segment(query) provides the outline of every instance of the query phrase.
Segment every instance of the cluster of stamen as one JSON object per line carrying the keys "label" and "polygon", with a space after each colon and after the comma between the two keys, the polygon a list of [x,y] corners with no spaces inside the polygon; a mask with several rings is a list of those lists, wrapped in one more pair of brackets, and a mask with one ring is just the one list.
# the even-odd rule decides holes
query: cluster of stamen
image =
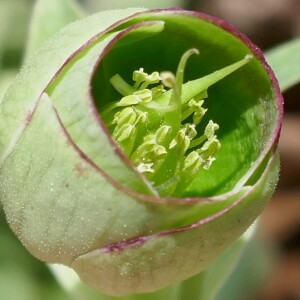
{"label": "cluster of stamen", "polygon": [[[203,106],[204,98],[195,97],[182,103],[181,99],[173,99],[181,95],[174,95],[176,76],[169,72],[160,73],[156,72],[148,74],[141,68],[133,73],[132,78],[135,84],[129,85],[117,74],[111,80],[112,85],[123,95],[120,101],[111,104],[101,114],[111,132],[114,139],[134,164],[139,172],[145,175],[161,195],[170,194],[177,194],[186,188],[201,168],[208,170],[215,159],[215,154],[220,147],[215,131],[220,127],[210,119],[202,135],[198,134],[197,127],[207,111]],[[172,94],[164,104],[161,98],[167,93]],[[177,123],[172,127],[172,114],[176,113]]]}

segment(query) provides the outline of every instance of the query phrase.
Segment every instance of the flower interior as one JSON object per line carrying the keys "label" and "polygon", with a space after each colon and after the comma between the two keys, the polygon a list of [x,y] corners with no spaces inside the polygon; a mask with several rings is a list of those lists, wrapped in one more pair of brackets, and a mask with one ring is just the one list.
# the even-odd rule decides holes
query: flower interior
{"label": "flower interior", "polygon": [[119,73],[110,78],[110,83],[119,94],[120,99],[109,104],[100,111],[101,116],[115,141],[134,164],[139,172],[144,174],[151,183],[160,196],[180,196],[199,172],[207,172],[216,159],[216,154],[222,146],[217,136],[218,124],[211,119],[205,122],[202,121],[208,110],[205,106],[205,102],[209,100],[207,88],[243,66],[251,60],[252,56],[248,54],[244,59],[204,77],[184,83],[184,73],[189,57],[200,52],[193,48],[186,51],[181,57],[175,75],[171,71],[157,70],[148,74],[142,67],[132,72],[132,83],[126,82]]}

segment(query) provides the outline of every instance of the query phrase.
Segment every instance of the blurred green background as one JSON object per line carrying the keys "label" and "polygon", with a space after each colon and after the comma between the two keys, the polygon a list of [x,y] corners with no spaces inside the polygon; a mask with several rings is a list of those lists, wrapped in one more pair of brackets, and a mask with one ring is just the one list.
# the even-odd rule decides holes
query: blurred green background
{"label": "blurred green background", "polygon": [[[262,290],[249,299],[276,300],[300,299],[300,153],[299,133],[300,129],[300,87],[298,83],[285,94],[286,104],[286,113],[280,146],[282,154],[282,175],[278,190],[273,200],[261,218],[260,229],[267,239],[276,245],[281,254],[278,266]],[[245,33],[259,46],[264,50],[295,37],[300,36],[300,2],[291,0],[213,0],[209,1],[185,0],[150,0],[146,1],[138,0],[78,0],[84,11],[90,13],[105,9],[141,6],[152,8],[162,8],[174,6],[201,11],[218,16],[237,26],[241,31]],[[10,300],[73,299],[56,282],[46,266],[31,256],[11,232],[6,223],[0,202],[0,300]],[[0,102],[7,87],[20,68],[24,59],[26,44],[28,37],[30,18],[35,0],[0,0]]]}

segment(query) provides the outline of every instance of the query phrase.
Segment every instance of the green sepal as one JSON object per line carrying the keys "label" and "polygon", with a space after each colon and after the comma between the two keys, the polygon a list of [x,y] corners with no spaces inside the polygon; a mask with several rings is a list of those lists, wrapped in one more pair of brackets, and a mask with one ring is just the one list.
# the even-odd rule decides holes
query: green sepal
{"label": "green sepal", "polygon": [[242,200],[238,199],[229,210],[225,209],[218,217],[201,221],[185,230],[172,231],[138,239],[135,243],[126,243],[122,246],[113,248],[105,247],[86,254],[75,259],[71,265],[77,272],[83,281],[87,282],[92,286],[101,290],[105,293],[116,296],[144,292],[152,292],[173,283],[178,282],[197,274],[202,271],[223,251],[232,243],[232,238],[240,236],[253,221],[260,210],[259,206],[265,204],[273,192],[278,176],[278,168],[279,162],[278,155],[273,153],[264,172],[254,186],[250,187],[246,194],[241,196]]}

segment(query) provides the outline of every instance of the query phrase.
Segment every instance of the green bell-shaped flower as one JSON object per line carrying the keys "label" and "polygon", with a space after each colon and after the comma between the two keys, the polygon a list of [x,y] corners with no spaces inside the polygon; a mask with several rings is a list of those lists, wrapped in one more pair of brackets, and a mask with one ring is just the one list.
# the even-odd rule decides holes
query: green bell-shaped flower
{"label": "green bell-shaped flower", "polygon": [[72,267],[86,283],[108,294],[121,295],[153,291],[190,277],[205,269],[219,254],[248,228],[258,216],[271,196],[277,181],[279,161],[277,147],[283,112],[283,100],[276,80],[259,49],[233,27],[225,22],[203,14],[176,9],[160,10],[127,9],[96,14],[67,26],[47,42],[25,66],[9,89],[0,106],[0,194],[10,226],[30,252],[43,261],[63,264]]}

